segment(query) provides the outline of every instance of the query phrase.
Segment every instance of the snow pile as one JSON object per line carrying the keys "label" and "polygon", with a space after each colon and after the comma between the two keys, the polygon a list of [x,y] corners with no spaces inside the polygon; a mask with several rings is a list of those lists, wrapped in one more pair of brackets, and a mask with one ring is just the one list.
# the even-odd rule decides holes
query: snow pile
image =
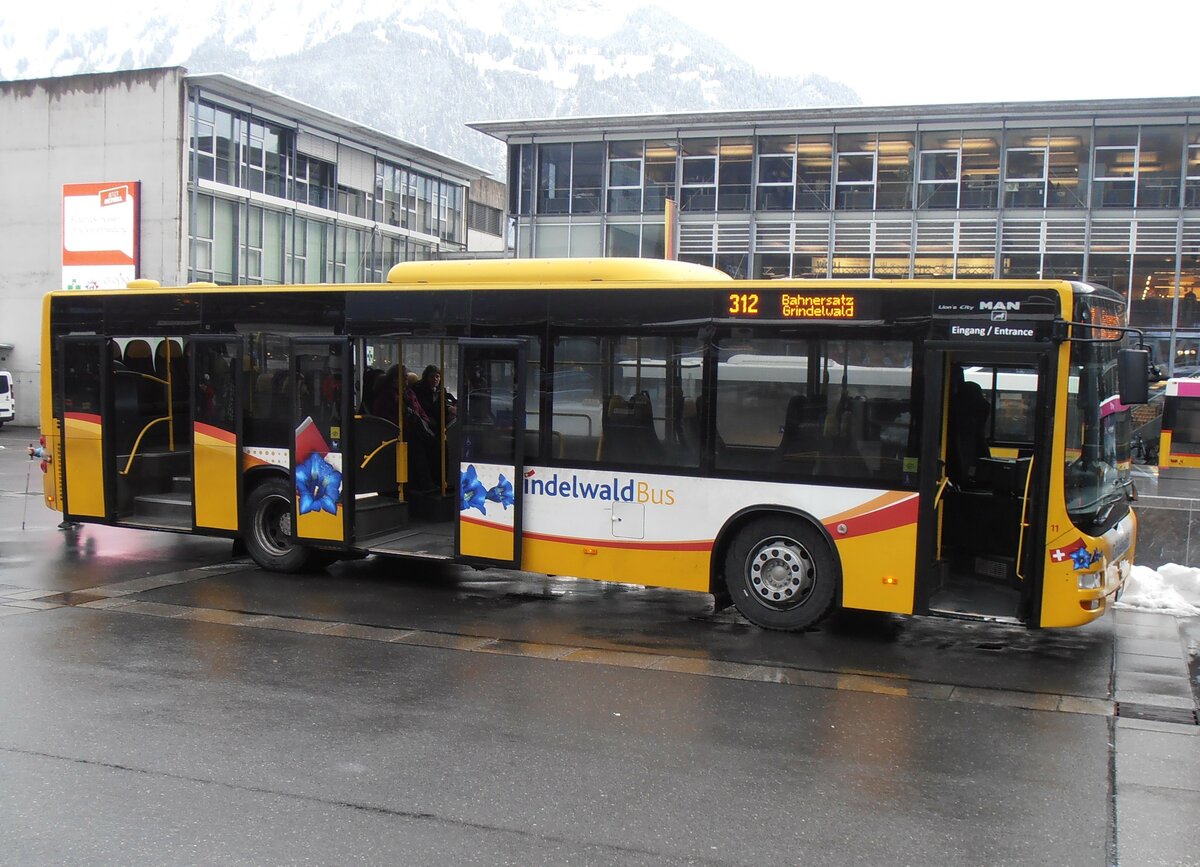
{"label": "snow pile", "polygon": [[1126,585],[1120,601],[1116,603],[1116,608],[1142,610],[1179,616],[1200,616],[1200,569],[1169,563],[1156,570],[1143,566],[1134,566]]}

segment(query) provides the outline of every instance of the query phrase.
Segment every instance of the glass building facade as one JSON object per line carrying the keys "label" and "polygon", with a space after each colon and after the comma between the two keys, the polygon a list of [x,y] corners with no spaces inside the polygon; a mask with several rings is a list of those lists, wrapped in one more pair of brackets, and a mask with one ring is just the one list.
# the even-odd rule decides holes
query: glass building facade
{"label": "glass building facade", "polygon": [[227,284],[267,284],[378,281],[398,262],[427,259],[467,249],[466,220],[470,182],[485,172],[428,150],[415,147],[224,76],[190,76],[187,90],[188,226],[187,271],[189,280]]}
{"label": "glass building facade", "polygon": [[519,256],[663,256],[666,248],[665,201],[673,198],[679,205],[678,258],[719,268],[736,277],[1033,277],[1085,279],[1107,285],[1127,295],[1133,325],[1145,329],[1176,370],[1196,368],[1200,323],[1200,98],[1017,104],[753,111],[484,123],[472,125],[508,144],[509,207]]}

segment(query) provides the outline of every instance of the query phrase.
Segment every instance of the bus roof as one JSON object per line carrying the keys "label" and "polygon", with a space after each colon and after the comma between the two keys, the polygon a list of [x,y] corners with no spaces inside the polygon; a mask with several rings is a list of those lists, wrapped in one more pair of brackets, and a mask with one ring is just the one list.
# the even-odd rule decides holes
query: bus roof
{"label": "bus roof", "polygon": [[610,258],[552,258],[534,259],[410,261],[396,264],[388,271],[387,284],[440,285],[470,283],[537,285],[546,284],[609,282],[656,283],[732,281],[729,275],[712,267],[684,262],[656,259]]}

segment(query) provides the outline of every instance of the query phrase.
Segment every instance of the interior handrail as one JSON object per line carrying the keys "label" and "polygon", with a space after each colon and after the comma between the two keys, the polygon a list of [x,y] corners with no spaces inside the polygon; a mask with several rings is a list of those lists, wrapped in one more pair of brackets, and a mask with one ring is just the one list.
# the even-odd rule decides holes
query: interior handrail
{"label": "interior handrail", "polygon": [[399,436],[383,442],[364,458],[359,468],[364,469],[373,458],[381,451],[388,446],[399,442]]}
{"label": "interior handrail", "polygon": [[1031,483],[1034,458],[1030,456],[1024,488],[1022,503],[1021,517],[1019,527],[1018,549],[1015,567],[1015,573],[1018,579],[1024,582],[1026,577],[1021,574],[1022,555],[1025,536],[1025,532],[1028,528],[1026,517],[1029,500],[1029,488]]}
{"label": "interior handrail", "polygon": [[134,459],[137,455],[138,449],[143,438],[147,431],[154,425],[165,421],[169,421],[171,417],[169,415],[152,420],[144,426],[136,439],[124,469],[119,473],[122,475],[128,475],[132,466]]}

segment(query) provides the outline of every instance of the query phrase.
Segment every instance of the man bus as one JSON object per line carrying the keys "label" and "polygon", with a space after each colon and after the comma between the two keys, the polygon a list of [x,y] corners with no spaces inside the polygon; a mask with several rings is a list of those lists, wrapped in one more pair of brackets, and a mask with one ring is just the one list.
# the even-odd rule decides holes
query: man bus
{"label": "man bus", "polygon": [[[1066,281],[923,280],[733,281],[713,269],[676,262],[607,259],[406,263],[393,267],[385,284],[161,288],[145,281],[120,291],[50,293],[44,305],[42,424],[51,459],[44,498],[68,520],[239,538],[261,567],[289,572],[366,554],[442,560],[706,592],[763,628],[806,629],[836,607],[985,619],[1044,627],[1080,625],[1104,614],[1131,569],[1137,527],[1130,505],[1128,404],[1145,399],[1145,353],[1123,348],[1126,318],[1122,297],[1101,287]],[[419,421],[401,399],[379,416],[363,388],[396,364],[416,371],[435,364],[458,395],[457,413]],[[410,467],[416,423],[432,429],[436,484],[417,490]]]}

